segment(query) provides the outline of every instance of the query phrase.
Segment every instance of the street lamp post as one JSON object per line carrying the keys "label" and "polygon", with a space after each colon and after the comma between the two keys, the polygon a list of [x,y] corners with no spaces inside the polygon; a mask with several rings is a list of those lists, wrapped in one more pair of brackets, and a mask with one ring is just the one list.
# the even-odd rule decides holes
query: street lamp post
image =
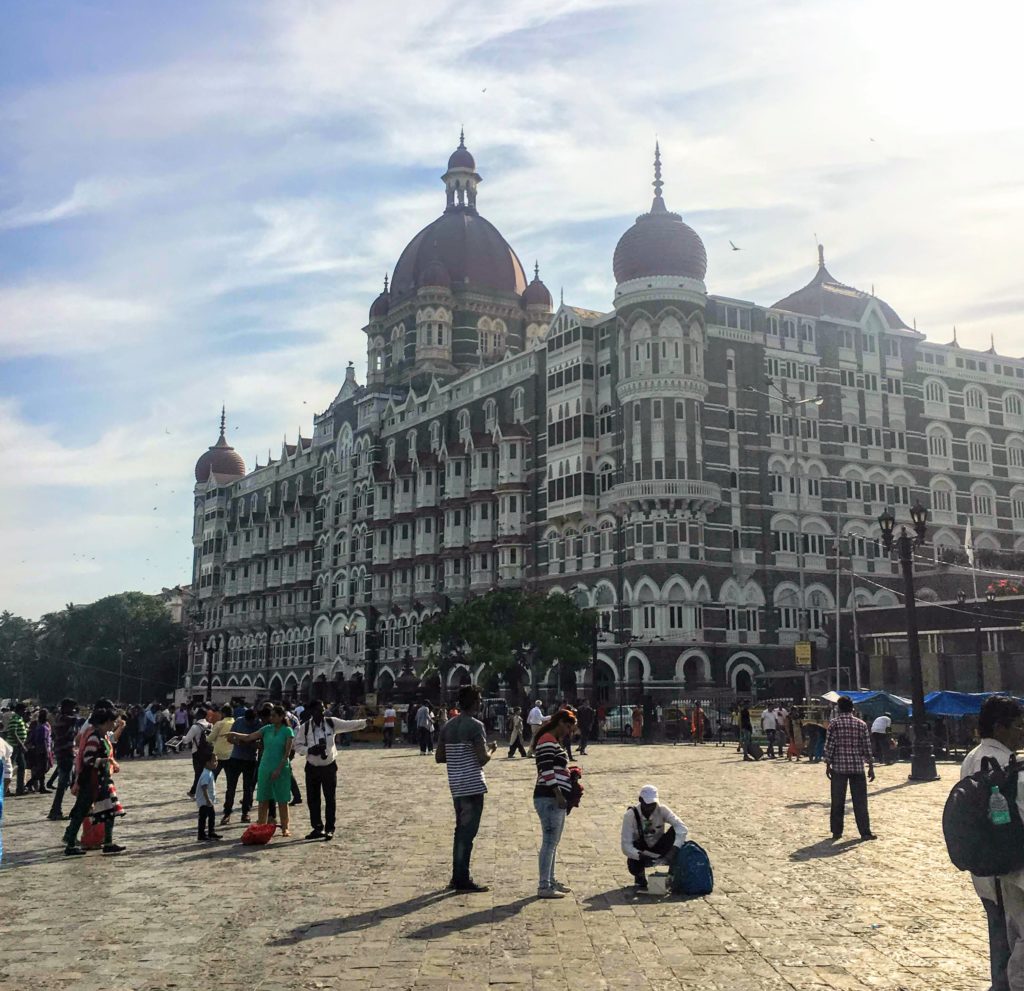
{"label": "street lamp post", "polygon": [[895,549],[902,571],[908,635],[908,647],[911,671],[914,737],[910,780],[929,781],[938,779],[930,734],[925,717],[923,679],[915,604],[915,595],[913,571],[913,549],[925,542],[927,511],[918,501],[910,510],[915,536],[911,536],[903,525],[899,537],[894,536],[895,519],[888,507],[878,519],[886,552],[890,553]]}
{"label": "street lamp post", "polygon": [[217,649],[212,638],[208,643],[205,649],[207,660],[207,696],[212,705],[213,699],[212,691],[213,673],[213,662]]}
{"label": "street lamp post", "polygon": [[[983,644],[981,622],[980,600],[975,599],[973,603],[975,664],[975,676],[978,692],[984,691],[984,677]],[[957,592],[957,601],[959,606],[963,607],[966,603],[966,593],[961,590]],[[995,600],[995,594],[989,590],[986,594],[986,602],[990,604]]]}

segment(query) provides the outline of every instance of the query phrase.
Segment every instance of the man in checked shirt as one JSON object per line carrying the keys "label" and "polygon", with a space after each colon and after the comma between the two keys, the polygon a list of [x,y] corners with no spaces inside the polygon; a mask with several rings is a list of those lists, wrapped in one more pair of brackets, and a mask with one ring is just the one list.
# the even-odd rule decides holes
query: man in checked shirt
{"label": "man in checked shirt", "polygon": [[[826,775],[831,780],[831,830],[833,840],[839,840],[843,834],[847,785],[851,793],[856,823],[862,840],[873,840],[878,838],[871,832],[867,799],[867,782],[875,779],[872,749],[867,724],[853,715],[853,702],[849,697],[841,696],[837,704],[838,712],[828,727],[824,756]],[[864,771],[865,762],[868,767],[867,780]]]}

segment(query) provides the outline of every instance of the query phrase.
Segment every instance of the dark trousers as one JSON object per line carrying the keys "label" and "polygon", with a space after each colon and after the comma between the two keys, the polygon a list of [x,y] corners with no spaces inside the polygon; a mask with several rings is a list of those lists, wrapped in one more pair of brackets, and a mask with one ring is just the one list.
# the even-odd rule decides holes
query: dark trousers
{"label": "dark trousers", "polygon": [[889,751],[890,751],[888,734],[882,733],[872,733],[871,737],[876,759],[880,762],[889,763]]}
{"label": "dark trousers", "polygon": [[[324,830],[333,833],[335,829],[336,810],[337,764],[333,763],[326,765],[313,765],[307,762],[305,766],[306,798],[309,811],[310,824],[313,830]],[[326,822],[321,818],[321,791],[323,796]]]}
{"label": "dark trousers", "polygon": [[290,776],[290,786],[292,801],[296,804],[301,804],[302,800],[302,795],[296,780],[296,776],[293,772]]}
{"label": "dark trousers", "polygon": [[203,805],[198,807],[198,839],[202,840],[213,834],[215,830],[215,811],[213,805]]}
{"label": "dark trousers", "polygon": [[527,753],[524,747],[522,734],[520,733],[510,744],[508,754],[509,758],[513,757],[516,751],[518,751],[522,757],[527,757]]}
{"label": "dark trousers", "polygon": [[484,794],[453,798],[456,819],[453,844],[453,865],[452,880],[455,887],[468,885],[471,881],[470,864],[474,840],[479,828],[484,802]]}
{"label": "dark trousers", "polygon": [[246,816],[252,808],[257,766],[257,761],[231,758],[225,764],[226,788],[223,812],[225,816],[232,814],[238,781],[240,777],[243,783],[241,805],[241,813]]}
{"label": "dark trousers", "polygon": [[197,752],[192,754],[192,764],[194,772],[194,779],[188,793],[190,797],[194,797],[197,789],[198,781],[204,769],[204,763],[200,754]]}
{"label": "dark trousers", "polygon": [[430,729],[426,727],[420,727],[418,730],[418,736],[421,755],[433,750]]}
{"label": "dark trousers", "polygon": [[[774,750],[777,733],[777,729],[766,729],[765,732],[767,740],[767,755],[770,759],[775,757],[775,750]],[[780,743],[779,753],[780,757],[782,753],[781,745]]]}
{"label": "dark trousers", "polygon": [[591,732],[590,728],[581,728],[580,734],[579,751],[578,751],[581,755],[585,754],[590,738]]}
{"label": "dark trousers", "polygon": [[87,771],[80,777],[78,795],[74,806],[69,816],[69,822],[64,834],[63,839],[66,847],[74,846],[77,840],[79,831],[92,806],[95,794],[96,780],[95,775]]}
{"label": "dark trousers", "polygon": [[[675,843],[675,830],[667,829],[650,847],[646,844],[642,836],[638,837],[636,844],[638,851],[649,850],[663,857],[670,853]],[[627,857],[627,868],[636,881],[640,883],[645,883],[645,871],[647,866],[655,861],[650,858],[641,857],[636,860]]]}
{"label": "dark trousers", "polygon": [[982,903],[987,915],[990,957],[991,991],[1009,991],[1007,972],[1007,966],[1011,953],[1007,932],[1005,911],[1000,905],[987,899],[982,899]]}
{"label": "dark trousers", "polygon": [[15,744],[13,748],[12,759],[12,766],[16,773],[16,794],[23,794],[25,790],[26,756],[26,752],[23,746]]}
{"label": "dark trousers", "polygon": [[56,791],[50,811],[50,816],[59,816],[63,814],[62,810],[63,796],[70,785],[74,766],[74,759],[72,755],[57,757],[57,780]]}
{"label": "dark trousers", "polygon": [[861,837],[871,833],[867,797],[867,783],[865,774],[843,774],[833,770],[831,780],[831,814],[830,818],[831,830],[834,836],[842,835],[844,826],[846,796],[848,784],[852,799],[856,824]]}
{"label": "dark trousers", "polygon": [[394,727],[388,726],[383,727],[383,743],[384,747],[389,749],[393,747],[394,737]]}

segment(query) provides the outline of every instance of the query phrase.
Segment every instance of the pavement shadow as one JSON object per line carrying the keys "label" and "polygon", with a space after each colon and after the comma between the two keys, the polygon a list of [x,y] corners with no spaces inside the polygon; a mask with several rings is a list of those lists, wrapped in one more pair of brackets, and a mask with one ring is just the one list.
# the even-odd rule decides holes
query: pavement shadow
{"label": "pavement shadow", "polygon": [[[930,783],[908,779],[899,783],[873,790],[869,786],[868,797],[870,801],[882,795],[911,786]],[[797,810],[820,807],[826,809],[831,807],[830,798],[820,801],[809,801],[787,804],[785,808]],[[848,797],[847,802],[851,803],[852,799]]]}
{"label": "pavement shadow", "polygon": [[860,839],[850,839],[843,842],[833,841],[830,837],[816,843],[799,849],[790,854],[789,859],[793,861],[804,861],[827,858],[842,855],[860,844]]}
{"label": "pavement shadow", "polygon": [[495,905],[452,919],[430,924],[406,934],[404,938],[422,940],[439,939],[454,932],[463,932],[478,925],[503,922],[520,913],[526,905],[538,900],[535,896],[521,898],[504,905]]}
{"label": "pavement shadow", "polygon": [[631,884],[627,886],[617,886],[604,892],[590,896],[582,901],[586,912],[609,911],[613,906],[630,905],[635,904],[641,896],[637,895]]}
{"label": "pavement shadow", "polygon": [[352,915],[316,921],[296,927],[284,936],[268,941],[268,946],[287,946],[312,939],[327,938],[371,928],[385,918],[393,918],[409,915],[453,895],[451,891],[445,889],[419,895],[400,903],[376,908]]}

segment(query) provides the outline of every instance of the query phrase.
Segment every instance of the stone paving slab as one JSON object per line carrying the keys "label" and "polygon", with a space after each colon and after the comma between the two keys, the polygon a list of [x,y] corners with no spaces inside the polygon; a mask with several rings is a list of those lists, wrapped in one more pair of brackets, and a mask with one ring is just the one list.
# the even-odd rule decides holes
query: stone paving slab
{"label": "stone paving slab", "polygon": [[[535,900],[538,822],[532,806],[533,763],[499,757],[488,768],[489,792],[474,857],[474,875],[492,891],[471,897],[442,891],[450,874],[452,811],[442,768],[412,750],[353,747],[340,757],[338,831],[333,843],[275,839],[267,848],[242,848],[240,824],[224,828],[229,839],[214,847],[195,843],[195,806],[184,797],[192,771],[188,758],[125,762],[118,786],[128,813],[116,830],[129,852],[118,858],[60,856],[61,825],[45,821],[46,798],[10,799],[4,825],[5,860],[0,875],[0,991],[175,991],[208,986],[223,991],[418,989],[531,991],[550,988],[757,991],[978,991],[988,985],[985,917],[967,878],[948,865],[941,837],[941,806],[958,769],[946,764],[940,783],[910,784],[905,766],[882,768],[869,793],[876,843],[830,842],[827,786],[822,767],[780,762],[743,763],[731,748],[602,744],[581,759],[586,790],[582,808],[570,815],[560,849],[559,874],[575,891],[561,902]],[[653,780],[713,859],[717,890],[705,900],[654,900],[633,896],[617,844],[621,815],[642,784]],[[307,812],[292,809],[296,837],[308,831]]]}

